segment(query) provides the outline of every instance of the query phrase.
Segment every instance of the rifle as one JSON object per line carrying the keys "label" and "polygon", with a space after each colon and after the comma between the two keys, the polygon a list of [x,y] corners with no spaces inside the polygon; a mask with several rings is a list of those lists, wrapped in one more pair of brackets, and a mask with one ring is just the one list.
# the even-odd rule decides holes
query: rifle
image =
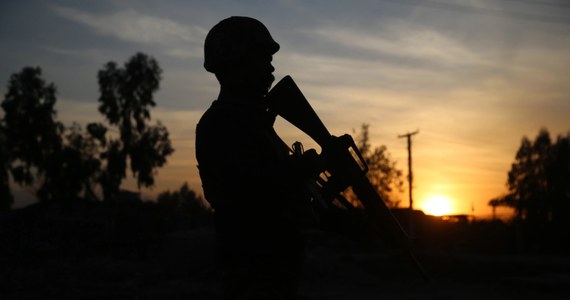
{"label": "rifle", "polygon": [[316,113],[293,80],[290,76],[286,76],[271,89],[266,98],[269,111],[280,116],[305,133],[315,141],[322,149],[320,156],[324,163],[324,170],[319,177],[314,180],[322,197],[330,202],[335,199],[339,200],[345,207],[350,208],[351,204],[340,194],[350,186],[369,216],[368,223],[373,232],[379,236],[386,233],[397,246],[407,254],[424,280],[428,282],[429,278],[411,250],[408,235],[383,200],[366,176],[368,169],[367,165],[363,158],[352,137],[347,134],[337,137],[331,135]]}

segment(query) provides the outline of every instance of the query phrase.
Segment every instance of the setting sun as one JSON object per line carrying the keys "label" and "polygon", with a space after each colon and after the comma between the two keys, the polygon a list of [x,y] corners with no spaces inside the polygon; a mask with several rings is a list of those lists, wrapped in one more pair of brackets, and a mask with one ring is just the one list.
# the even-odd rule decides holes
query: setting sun
{"label": "setting sun", "polygon": [[448,197],[440,195],[432,196],[425,201],[422,206],[422,210],[427,214],[437,216],[442,216],[451,213],[452,209],[452,205],[450,200]]}

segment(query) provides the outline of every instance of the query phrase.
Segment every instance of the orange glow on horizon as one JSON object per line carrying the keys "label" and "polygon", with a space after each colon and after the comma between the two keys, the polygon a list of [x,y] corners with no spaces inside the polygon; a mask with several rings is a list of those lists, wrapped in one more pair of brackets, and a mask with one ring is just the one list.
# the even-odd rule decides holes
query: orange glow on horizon
{"label": "orange glow on horizon", "polygon": [[446,196],[442,195],[433,195],[424,200],[422,204],[421,203],[421,208],[426,214],[430,215],[439,216],[448,215],[453,212],[453,207],[452,200]]}

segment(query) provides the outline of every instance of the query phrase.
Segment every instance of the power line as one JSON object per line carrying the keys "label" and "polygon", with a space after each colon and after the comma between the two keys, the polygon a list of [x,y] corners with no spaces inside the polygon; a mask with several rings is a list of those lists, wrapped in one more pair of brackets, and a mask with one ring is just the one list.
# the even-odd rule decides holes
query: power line
{"label": "power line", "polygon": [[408,162],[408,172],[409,194],[409,231],[407,231],[412,239],[414,229],[413,218],[413,199],[412,194],[413,186],[412,163],[412,151],[411,153],[412,148],[411,137],[419,133],[419,129],[413,132],[409,132],[405,134],[399,135],[398,138],[407,138]]}

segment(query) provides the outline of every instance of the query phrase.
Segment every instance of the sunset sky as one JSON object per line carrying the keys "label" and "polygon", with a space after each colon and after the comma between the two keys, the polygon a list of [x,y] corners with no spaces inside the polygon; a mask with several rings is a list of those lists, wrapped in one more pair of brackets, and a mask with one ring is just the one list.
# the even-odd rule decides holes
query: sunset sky
{"label": "sunset sky", "polygon": [[[155,189],[141,191],[148,198],[163,190],[179,188],[185,181],[201,193],[194,155],[194,129],[198,119],[217,95],[218,84],[214,77],[203,69],[203,41],[208,30],[220,20],[233,15],[251,16],[263,21],[282,48],[274,57],[277,80],[288,74],[293,77],[332,134],[352,133],[364,123],[370,124],[371,142],[376,146],[384,144],[403,171],[407,173],[407,142],[397,136],[420,129],[413,139],[414,200],[417,208],[422,208],[430,198],[449,199],[452,213],[490,215],[487,201],[506,192],[507,173],[523,136],[534,139],[541,127],[546,127],[553,137],[570,131],[570,3],[562,0],[480,0],[260,1],[126,1],[23,1],[0,2],[0,91],[4,96],[9,76],[25,66],[41,66],[45,79],[58,87],[58,119],[68,125],[75,121],[81,124],[103,120],[97,109],[98,88],[96,73],[108,60],[123,63],[136,52],[141,51],[157,59],[163,70],[163,79],[157,96],[157,106],[152,112],[153,120],[161,120],[169,129],[176,152],[169,158],[168,165],[159,171]],[[297,140],[306,141],[305,149],[314,144],[280,119],[277,124],[278,133],[290,144]],[[29,203],[33,191],[17,189],[17,207]],[[407,193],[402,193],[402,205],[407,205]],[[131,181],[125,187],[135,188]]]}

